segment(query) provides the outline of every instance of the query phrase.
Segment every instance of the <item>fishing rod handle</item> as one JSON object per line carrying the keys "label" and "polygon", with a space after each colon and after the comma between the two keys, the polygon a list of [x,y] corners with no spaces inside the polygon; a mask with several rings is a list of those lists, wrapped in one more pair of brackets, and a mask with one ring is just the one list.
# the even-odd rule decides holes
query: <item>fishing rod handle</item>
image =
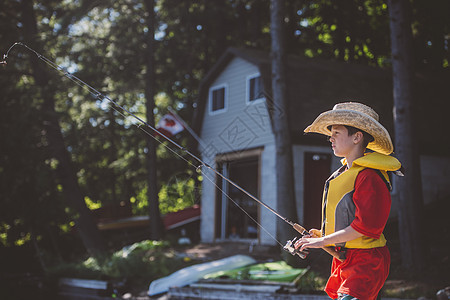
{"label": "fishing rod handle", "polygon": [[[326,246],[321,248],[328,253],[342,262],[345,260],[345,254],[340,252],[336,251],[334,247],[330,246]],[[304,235],[309,234],[304,227],[296,223],[295,222],[292,226],[293,228],[301,234]]]}
{"label": "fishing rod handle", "polygon": [[308,233],[305,228],[300,225],[296,223],[295,222],[292,226],[296,231],[303,235],[308,234]]}

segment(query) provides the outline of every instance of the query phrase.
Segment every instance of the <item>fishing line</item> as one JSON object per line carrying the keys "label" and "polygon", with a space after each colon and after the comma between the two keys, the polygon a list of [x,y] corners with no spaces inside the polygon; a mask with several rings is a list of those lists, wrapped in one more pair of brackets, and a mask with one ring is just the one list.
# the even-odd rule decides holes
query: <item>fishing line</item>
{"label": "fishing line", "polygon": [[[109,101],[114,110],[118,111],[113,105],[119,108],[134,118],[141,123],[138,127],[177,156],[198,170],[223,193],[223,192],[212,179],[208,177],[201,167],[205,167],[242,192],[253,200],[263,206],[277,216],[290,225],[300,233],[303,234],[307,231],[304,228],[282,216],[279,213],[235,183],[218,171],[192,153],[187,149],[174,141],[125,107],[97,90],[76,76],[72,74],[62,67],[53,62],[35,50],[20,42],[15,42],[8,50],[0,64],[6,64],[9,53],[15,46],[22,46],[32,52],[41,60],[73,82],[83,89],[87,90],[90,94],[100,101],[107,100]],[[185,153],[200,164],[197,166],[179,154],[173,149],[158,139],[152,134],[146,130],[143,129],[141,125],[144,125],[149,128],[155,133],[163,138],[177,148]],[[281,243],[276,239],[260,224],[232,199],[227,194],[227,197],[243,211],[257,224],[276,241],[281,245]],[[125,115],[120,112],[125,118]]]}

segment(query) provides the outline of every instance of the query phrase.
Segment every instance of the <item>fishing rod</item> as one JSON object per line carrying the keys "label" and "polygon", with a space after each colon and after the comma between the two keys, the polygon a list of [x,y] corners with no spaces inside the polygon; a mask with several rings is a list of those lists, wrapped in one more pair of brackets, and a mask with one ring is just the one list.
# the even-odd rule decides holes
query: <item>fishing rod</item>
{"label": "fishing rod", "polygon": [[[32,52],[41,60],[70,80],[87,91],[98,100],[107,100],[134,118],[143,125],[144,125],[158,135],[162,137],[172,145],[185,153],[200,164],[196,169],[201,171],[201,168],[204,167],[210,170],[224,180],[267,209],[288,224],[303,236],[309,235],[308,231],[305,228],[281,215],[275,210],[266,204],[211,166],[195,155],[186,148],[180,145],[176,142],[122,105],[121,105],[114,100],[103,94],[96,89],[68,71],[25,44],[21,42],[15,42],[4,55],[0,64],[6,65],[10,51],[16,46],[21,46]],[[293,255],[297,255],[304,259],[308,253],[307,251],[300,251],[295,248],[296,237],[292,240],[289,240],[283,248],[285,250]],[[330,247],[324,247],[323,249],[335,257],[339,257],[339,253]],[[233,202],[250,217],[245,210],[234,201]],[[153,135],[144,130],[148,134],[153,138],[156,139]],[[280,242],[272,236],[278,243],[282,246]],[[176,153],[171,148],[170,151]],[[262,227],[264,227],[260,224],[258,225]]]}

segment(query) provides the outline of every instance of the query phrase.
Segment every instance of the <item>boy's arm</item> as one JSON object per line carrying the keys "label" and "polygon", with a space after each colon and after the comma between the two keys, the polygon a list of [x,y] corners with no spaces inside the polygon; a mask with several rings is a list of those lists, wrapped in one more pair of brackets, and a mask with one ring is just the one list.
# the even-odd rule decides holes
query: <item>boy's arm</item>
{"label": "boy's arm", "polygon": [[316,238],[304,236],[295,243],[295,247],[301,251],[305,250],[307,248],[322,248],[328,245],[346,242],[358,238],[364,235],[353,229],[350,225],[348,227],[326,236]]}

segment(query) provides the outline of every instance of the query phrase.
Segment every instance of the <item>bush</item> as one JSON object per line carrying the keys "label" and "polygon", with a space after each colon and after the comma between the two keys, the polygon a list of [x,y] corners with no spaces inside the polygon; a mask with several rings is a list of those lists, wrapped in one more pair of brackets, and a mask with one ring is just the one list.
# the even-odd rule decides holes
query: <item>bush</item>
{"label": "bush", "polygon": [[147,284],[155,279],[166,276],[175,271],[188,265],[182,258],[177,256],[175,252],[169,248],[168,242],[146,241],[135,243],[99,260],[92,257],[80,262],[57,264],[48,268],[48,275],[55,277],[67,277],[89,279],[123,279],[132,280],[136,283]]}

